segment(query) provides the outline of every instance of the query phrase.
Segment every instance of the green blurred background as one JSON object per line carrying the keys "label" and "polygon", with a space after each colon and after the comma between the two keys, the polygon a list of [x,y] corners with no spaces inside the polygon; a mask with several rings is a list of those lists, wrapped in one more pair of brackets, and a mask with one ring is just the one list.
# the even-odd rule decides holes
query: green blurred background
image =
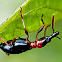
{"label": "green blurred background", "polygon": [[[62,39],[60,40],[56,38],[55,38],[53,39],[52,40],[52,41],[44,47],[42,48],[36,48],[26,52],[19,54],[7,56],[8,55],[4,54],[6,53],[1,50],[0,51],[0,62],[62,62]],[[26,0],[0,0],[0,24],[4,22],[8,17],[9,16],[14,13],[14,12],[17,8],[18,7]],[[62,35],[62,27],[61,29],[62,25],[62,21],[60,20],[56,22],[55,23],[55,28],[54,26],[55,30],[55,31],[59,31],[60,32],[59,36],[61,39]],[[31,41],[35,41],[35,37],[37,32],[36,30],[35,32],[33,32],[29,34],[30,38],[28,39]],[[47,30],[47,36],[50,36],[52,34],[52,30],[50,26]],[[38,35],[39,38],[43,36],[44,30]],[[25,38],[26,38],[26,34],[25,36],[21,36]]]}

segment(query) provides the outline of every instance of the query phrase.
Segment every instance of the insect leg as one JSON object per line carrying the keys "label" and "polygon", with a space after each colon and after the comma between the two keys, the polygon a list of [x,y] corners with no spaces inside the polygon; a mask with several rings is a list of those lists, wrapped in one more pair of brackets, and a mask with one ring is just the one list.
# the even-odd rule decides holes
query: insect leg
{"label": "insect leg", "polygon": [[[52,28],[54,34],[54,18],[55,14],[53,14],[52,23]],[[60,39],[57,35],[56,37],[59,39]]]}
{"label": "insect leg", "polygon": [[15,37],[12,41],[12,45],[14,45],[15,40],[16,41]]}
{"label": "insect leg", "polygon": [[45,27],[44,35],[44,39],[46,36],[46,31],[47,27],[51,26],[49,25]]}
{"label": "insect leg", "polygon": [[52,28],[54,34],[54,18],[55,14],[53,14],[52,23]]}
{"label": "insect leg", "polygon": [[[44,35],[44,39],[46,36],[46,31],[47,27],[51,26],[49,25],[48,24],[45,28]],[[43,13],[41,19],[41,20],[44,26],[43,15]]]}
{"label": "insect leg", "polygon": [[[39,32],[41,32],[43,30],[44,26],[43,15],[43,13],[41,19],[41,20],[43,24],[43,25],[38,31],[36,36],[36,40],[38,40],[37,35],[38,37]],[[46,31],[47,27],[51,26],[49,25],[45,27],[44,36],[43,38],[47,37],[46,36]]]}
{"label": "insect leg", "polygon": [[7,53],[5,53],[9,56],[11,54]]}
{"label": "insect leg", "polygon": [[41,20],[43,24],[43,25],[38,31],[36,35],[36,42],[38,40],[37,35],[38,37],[38,34],[42,31],[44,27],[44,23],[42,17],[43,19],[43,13],[41,19]]}
{"label": "insect leg", "polygon": [[21,18],[23,23],[23,25],[25,32],[28,37],[27,36],[26,40],[27,42],[29,37],[28,32],[25,27],[24,20],[22,16],[22,12],[21,14],[22,8],[20,7],[21,8],[20,13]]}
{"label": "insect leg", "polygon": [[6,45],[11,46],[9,44],[0,37],[0,38]]}

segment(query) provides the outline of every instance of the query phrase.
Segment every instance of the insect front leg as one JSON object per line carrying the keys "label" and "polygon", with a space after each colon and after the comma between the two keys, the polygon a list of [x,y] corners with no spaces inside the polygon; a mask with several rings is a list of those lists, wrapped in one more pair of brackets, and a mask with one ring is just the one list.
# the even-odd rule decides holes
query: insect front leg
{"label": "insect front leg", "polygon": [[55,14],[53,14],[52,23],[52,28],[54,34],[54,18]]}
{"label": "insect front leg", "polygon": [[[53,14],[52,23],[52,27],[53,33],[54,35],[54,18],[55,14]],[[60,39],[57,35],[56,37],[59,39]]]}
{"label": "insect front leg", "polygon": [[22,21],[25,32],[27,36],[26,41],[30,41],[28,40],[29,38],[28,31],[26,30],[23,17],[22,18],[22,14],[21,11],[22,13],[22,8],[20,7],[21,8],[20,13],[20,14]]}

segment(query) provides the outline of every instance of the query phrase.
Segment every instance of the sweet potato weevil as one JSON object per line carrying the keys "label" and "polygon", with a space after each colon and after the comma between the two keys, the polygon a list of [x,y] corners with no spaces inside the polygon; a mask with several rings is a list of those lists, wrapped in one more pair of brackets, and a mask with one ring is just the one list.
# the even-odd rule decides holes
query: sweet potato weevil
{"label": "sweet potato weevil", "polygon": [[21,7],[20,14],[23,24],[24,30],[27,36],[27,38],[25,39],[19,37],[18,39],[14,38],[13,40],[6,41],[8,42],[4,41],[0,36],[0,39],[5,43],[1,43],[0,46],[0,48],[9,55],[10,54],[18,54],[24,52],[28,50],[32,50],[30,49],[38,47],[39,48],[46,46],[45,45],[50,42],[52,38],[56,37],[60,39],[60,38],[56,36],[59,35],[59,32],[54,32],[54,16],[56,15],[53,14],[52,22],[52,26],[53,34],[51,36],[47,37],[46,36],[46,28],[50,26],[51,25],[46,26],[45,29],[44,33],[44,37],[43,37],[39,39],[37,38],[38,34],[42,31],[44,27],[43,14],[42,15],[41,20],[43,24],[43,25],[38,31],[36,35],[36,40],[33,42],[31,42],[28,40],[29,38],[28,32],[25,27],[24,20],[22,16],[22,12],[21,14],[22,9]]}

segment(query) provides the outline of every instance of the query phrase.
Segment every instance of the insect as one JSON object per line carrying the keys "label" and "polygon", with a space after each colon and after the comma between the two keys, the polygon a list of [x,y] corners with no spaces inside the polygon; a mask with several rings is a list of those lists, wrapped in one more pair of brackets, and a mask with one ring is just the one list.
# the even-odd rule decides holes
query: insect
{"label": "insect", "polygon": [[21,14],[22,10],[22,9],[21,7],[20,14],[23,24],[24,30],[27,36],[27,38],[25,39],[19,37],[18,39],[14,38],[13,40],[6,41],[8,42],[4,41],[0,36],[0,39],[5,43],[1,43],[0,46],[0,47],[5,53],[6,51],[7,55],[12,54],[18,54],[24,52],[28,50],[30,50],[37,47],[40,48],[44,47],[47,43],[51,42],[51,39],[55,37],[59,38],[60,40],[60,38],[56,36],[59,35],[59,32],[54,32],[54,15],[53,13],[52,22],[52,26],[53,34],[51,36],[47,37],[46,36],[46,31],[47,27],[51,26],[49,25],[46,27],[45,28],[44,35],[45,36],[39,39],[37,38],[39,37],[37,37],[39,33],[43,30],[44,27],[43,16],[42,14],[41,20],[43,24],[43,25],[38,31],[36,35],[36,40],[34,42],[30,42],[29,39],[28,31],[26,30],[23,17],[22,16],[22,12]]}

